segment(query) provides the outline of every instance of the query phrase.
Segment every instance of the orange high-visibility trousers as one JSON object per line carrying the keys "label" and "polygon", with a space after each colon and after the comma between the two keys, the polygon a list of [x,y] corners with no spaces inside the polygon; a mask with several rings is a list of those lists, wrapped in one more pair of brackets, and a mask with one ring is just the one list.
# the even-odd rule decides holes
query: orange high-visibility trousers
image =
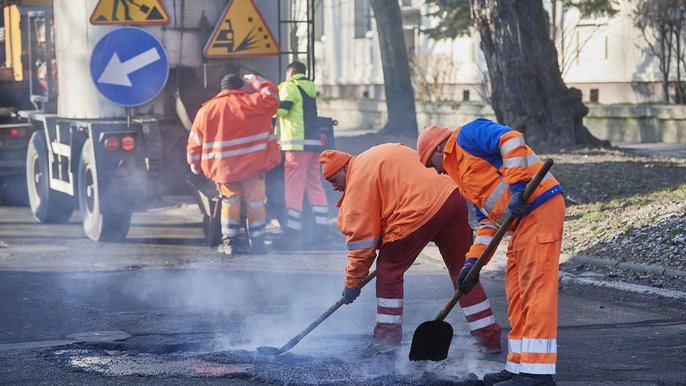
{"label": "orange high-visibility trousers", "polygon": [[320,153],[308,151],[286,151],[284,163],[285,202],[287,209],[287,227],[297,231],[303,230],[303,221],[302,217],[304,198],[306,194],[316,224],[323,225],[328,224],[328,217],[329,213],[326,194],[321,179],[321,175],[319,159]]}
{"label": "orange high-visibility trousers", "polygon": [[227,241],[238,236],[240,231],[241,221],[240,217],[242,204],[246,205],[246,215],[248,226],[248,232],[251,239],[265,235],[266,218],[265,203],[265,180],[264,173],[238,182],[222,184],[217,184],[219,192],[222,196],[221,221],[221,231],[223,241]]}
{"label": "orange high-visibility trousers", "polygon": [[565,210],[562,194],[553,197],[520,220],[515,231],[511,233],[507,253],[507,264],[505,281],[508,304],[508,317],[512,328],[508,336],[508,351],[506,370],[515,373],[554,374],[557,356],[557,323],[558,271]]}

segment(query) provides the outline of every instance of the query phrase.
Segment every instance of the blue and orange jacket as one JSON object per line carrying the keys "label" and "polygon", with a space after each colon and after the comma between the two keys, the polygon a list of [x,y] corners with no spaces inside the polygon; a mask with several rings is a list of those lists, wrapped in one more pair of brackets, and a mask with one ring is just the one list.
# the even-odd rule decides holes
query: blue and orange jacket
{"label": "blue and orange jacket", "polygon": [[[455,130],[449,138],[444,150],[444,168],[457,184],[464,197],[473,203],[479,225],[474,242],[466,258],[478,258],[509,214],[508,204],[512,192],[523,191],[527,184],[544,164],[531,148],[527,146],[521,133],[511,128],[483,118],[479,118]],[[552,197],[563,192],[561,186],[551,173],[548,173],[529,199],[528,213],[534,210]]]}

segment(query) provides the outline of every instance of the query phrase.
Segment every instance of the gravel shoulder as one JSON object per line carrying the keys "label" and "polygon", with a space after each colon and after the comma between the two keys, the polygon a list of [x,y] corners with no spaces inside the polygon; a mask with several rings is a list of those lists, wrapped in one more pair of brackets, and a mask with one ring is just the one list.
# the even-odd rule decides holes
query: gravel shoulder
{"label": "gravel shoulder", "polygon": [[[579,255],[624,263],[656,266],[679,271],[686,271],[686,159],[636,154],[616,148],[610,149],[591,149],[587,148],[557,149],[536,149],[542,159],[551,158],[555,161],[552,171],[565,190],[565,200],[567,207],[562,253],[572,255]],[[682,291],[686,290],[686,278],[647,273],[641,271],[606,267],[572,260],[562,264],[561,269],[573,273],[594,272],[606,279]],[[402,142],[414,147],[414,139],[380,134],[366,134],[352,137],[339,137],[336,144],[338,149],[357,154],[377,144],[388,142]]]}

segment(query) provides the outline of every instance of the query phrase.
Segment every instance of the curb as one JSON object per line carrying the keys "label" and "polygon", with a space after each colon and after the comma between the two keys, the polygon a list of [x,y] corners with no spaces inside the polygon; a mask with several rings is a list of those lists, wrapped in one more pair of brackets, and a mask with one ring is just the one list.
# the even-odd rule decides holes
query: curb
{"label": "curb", "polygon": [[664,276],[686,278],[686,271],[682,271],[658,266],[651,266],[639,264],[613,261],[596,258],[588,256],[578,255],[569,256],[569,261],[611,268],[617,268],[650,274],[660,275]]}

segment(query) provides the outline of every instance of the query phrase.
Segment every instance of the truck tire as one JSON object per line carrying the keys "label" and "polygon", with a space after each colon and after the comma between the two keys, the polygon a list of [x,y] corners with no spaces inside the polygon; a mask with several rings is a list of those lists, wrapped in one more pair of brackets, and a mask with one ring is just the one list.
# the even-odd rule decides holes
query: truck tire
{"label": "truck tire", "polygon": [[97,173],[95,165],[92,141],[88,138],[83,146],[78,169],[78,199],[83,225],[84,231],[89,238],[94,241],[107,241],[114,242],[121,241],[125,239],[129,230],[131,221],[131,212],[117,213],[102,213],[101,209]]}
{"label": "truck tire", "polygon": [[32,134],[30,139],[27,151],[26,174],[27,176],[26,181],[30,208],[34,217],[41,223],[61,224],[67,222],[71,216],[74,206],[74,202],[72,197],[64,193],[50,189],[49,184],[49,180],[48,149],[44,131],[37,131]]}

